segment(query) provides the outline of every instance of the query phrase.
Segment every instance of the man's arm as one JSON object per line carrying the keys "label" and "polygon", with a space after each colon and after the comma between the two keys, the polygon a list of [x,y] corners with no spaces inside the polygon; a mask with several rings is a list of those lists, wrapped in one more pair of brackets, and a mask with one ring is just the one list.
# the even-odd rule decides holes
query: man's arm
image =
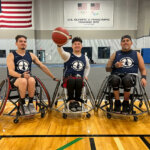
{"label": "man's arm", "polygon": [[138,51],[137,53],[138,61],[140,73],[141,73],[141,78],[142,76],[141,82],[143,86],[146,86],[147,82],[146,81],[146,73],[147,75],[145,66],[144,61],[140,53]]}
{"label": "man's arm", "polygon": [[69,60],[70,56],[70,53],[69,52],[65,52],[62,47],[59,47],[58,45],[57,49],[59,53],[59,54],[61,57],[65,62]]}
{"label": "man's arm", "polygon": [[108,61],[108,62],[105,69],[106,69],[106,72],[112,72],[112,65],[116,55],[116,53],[113,53]]}
{"label": "man's arm", "polygon": [[85,79],[88,79],[88,76],[90,71],[90,67],[89,60],[87,56],[85,56],[86,61],[86,65],[85,69],[84,74]]}
{"label": "man's arm", "polygon": [[11,53],[9,53],[9,55],[7,57],[7,62],[8,72],[10,76],[19,78],[20,76],[21,78],[21,74],[17,73],[15,70],[14,57],[15,56]]}
{"label": "man's arm", "polygon": [[54,76],[46,66],[41,62],[39,60],[37,57],[38,56],[36,56],[32,53],[30,53],[31,56],[33,61],[40,69],[54,80],[56,79]]}

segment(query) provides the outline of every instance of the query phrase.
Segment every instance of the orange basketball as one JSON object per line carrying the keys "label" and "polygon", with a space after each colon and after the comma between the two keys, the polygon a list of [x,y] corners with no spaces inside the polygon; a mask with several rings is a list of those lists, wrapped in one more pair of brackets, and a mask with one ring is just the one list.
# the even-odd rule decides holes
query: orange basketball
{"label": "orange basketball", "polygon": [[56,27],[52,33],[52,40],[58,45],[63,45],[67,43],[68,39],[70,39],[69,32],[65,29],[61,27],[57,27],[57,29]]}

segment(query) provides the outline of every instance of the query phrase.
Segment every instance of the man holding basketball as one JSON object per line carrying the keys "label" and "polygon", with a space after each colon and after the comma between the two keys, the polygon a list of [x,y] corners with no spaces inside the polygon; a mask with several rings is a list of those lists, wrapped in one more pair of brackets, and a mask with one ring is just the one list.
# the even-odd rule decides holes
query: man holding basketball
{"label": "man holding basketball", "polygon": [[[17,87],[19,91],[20,95],[20,110],[22,114],[27,115],[36,113],[36,110],[33,104],[33,99],[35,91],[35,80],[33,76],[32,78],[31,71],[32,62],[33,62],[38,65],[43,72],[44,72],[54,80],[56,80],[56,78],[54,76],[45,65],[42,64],[37,57],[32,53],[28,53],[30,52],[26,51],[27,43],[27,37],[23,35],[17,35],[15,39],[16,39],[16,42],[17,50],[9,54],[7,58],[7,64],[9,77],[11,84]],[[28,90],[29,100],[28,106],[27,104],[26,106],[25,100],[26,90]]]}
{"label": "man holding basketball", "polygon": [[84,101],[80,98],[81,96],[82,88],[83,84],[83,80],[85,77],[86,81],[88,79],[88,75],[90,70],[89,58],[81,53],[82,45],[82,39],[79,37],[74,37],[72,40],[72,47],[73,51],[72,53],[66,52],[63,50],[62,45],[57,45],[58,47],[58,51],[61,57],[64,61],[64,70],[63,74],[64,78],[63,83],[63,87],[67,88],[68,97],[69,105],[69,109],[72,111],[81,111],[82,109],[82,108],[79,102],[83,103],[82,102]]}

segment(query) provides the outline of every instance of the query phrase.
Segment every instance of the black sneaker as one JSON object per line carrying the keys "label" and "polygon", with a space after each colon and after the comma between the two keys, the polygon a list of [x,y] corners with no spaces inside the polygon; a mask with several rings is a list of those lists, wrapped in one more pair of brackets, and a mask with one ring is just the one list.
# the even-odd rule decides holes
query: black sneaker
{"label": "black sneaker", "polygon": [[69,104],[69,108],[72,112],[76,112],[77,110],[75,106],[75,102],[70,102]]}
{"label": "black sneaker", "polygon": [[127,114],[129,113],[129,101],[123,101],[122,106],[123,106],[122,113]]}
{"label": "black sneaker", "polygon": [[82,110],[82,106],[80,106],[79,102],[76,101],[75,103],[74,101],[75,105],[77,111],[81,111]]}
{"label": "black sneaker", "polygon": [[122,112],[121,111],[121,104],[120,100],[115,100],[115,104],[114,111],[118,113]]}

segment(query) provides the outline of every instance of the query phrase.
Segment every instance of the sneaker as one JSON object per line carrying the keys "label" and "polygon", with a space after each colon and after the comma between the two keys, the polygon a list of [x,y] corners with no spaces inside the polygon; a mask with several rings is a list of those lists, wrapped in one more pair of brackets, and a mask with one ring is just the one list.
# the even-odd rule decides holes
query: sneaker
{"label": "sneaker", "polygon": [[126,114],[129,113],[129,101],[123,101],[122,106],[123,106],[122,113]]}
{"label": "sneaker", "polygon": [[70,102],[69,105],[69,109],[74,112],[78,111],[77,110],[75,106],[75,102]]}
{"label": "sneaker", "polygon": [[24,104],[22,105],[21,103],[20,107],[20,111],[22,115],[29,115],[30,113],[30,112],[26,104]]}
{"label": "sneaker", "polygon": [[115,100],[115,106],[114,111],[118,113],[121,112],[121,104],[120,100]]}
{"label": "sneaker", "polygon": [[79,103],[80,102],[75,101],[77,102],[73,102],[76,104],[74,104],[77,111],[81,111],[82,109],[82,108]]}
{"label": "sneaker", "polygon": [[36,110],[33,103],[29,103],[28,106],[28,108],[31,114],[34,114],[38,112]]}

